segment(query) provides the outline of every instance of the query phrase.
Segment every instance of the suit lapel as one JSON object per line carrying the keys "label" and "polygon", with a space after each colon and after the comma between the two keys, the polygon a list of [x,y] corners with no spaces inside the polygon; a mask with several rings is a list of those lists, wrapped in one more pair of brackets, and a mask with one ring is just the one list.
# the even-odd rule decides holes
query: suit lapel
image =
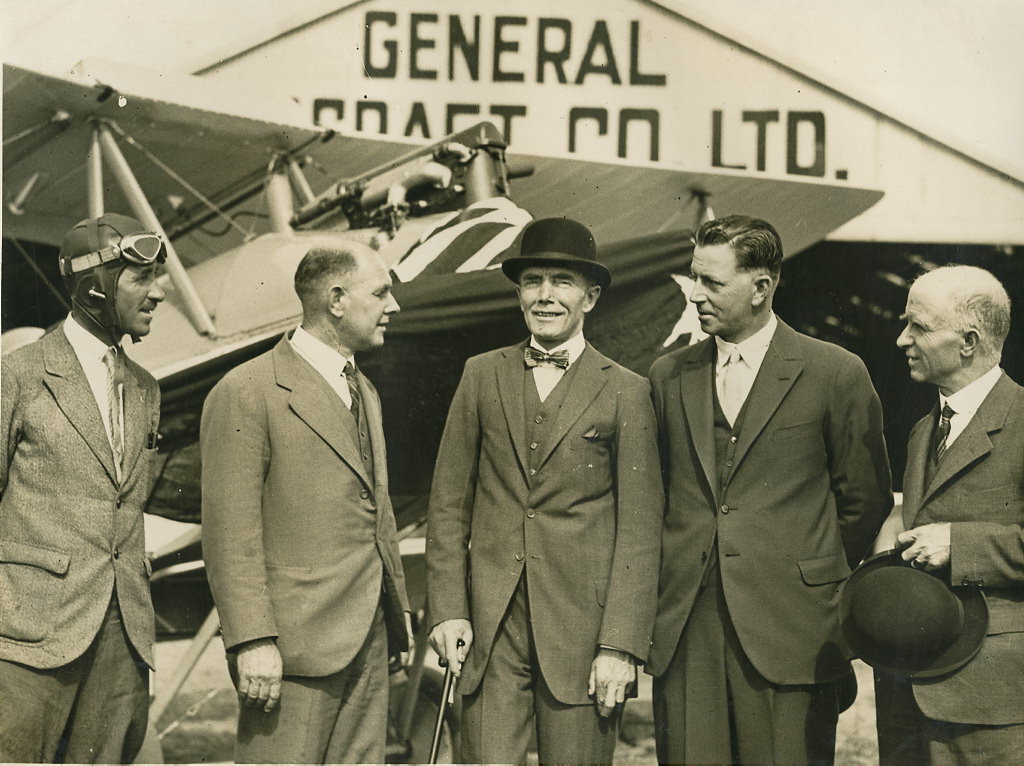
{"label": "suit lapel", "polygon": [[79,361],[64,332],[63,327],[59,327],[42,340],[44,365],[48,375],[44,382],[54,397],[57,404],[100,462],[114,485],[118,484],[111,447],[98,405]]}
{"label": "suit lapel", "polygon": [[936,491],[963,469],[991,451],[993,447],[990,434],[1002,429],[1013,400],[1014,386],[1004,372],[996,385],[983,402],[968,425],[947,450],[938,464],[931,482],[923,494],[921,505],[926,504]]}
{"label": "suit lapel", "polygon": [[362,397],[364,416],[367,420],[370,435],[373,459],[374,482],[375,486],[373,490],[375,499],[386,497],[388,484],[386,452],[382,420],[382,414],[376,390],[364,374],[360,374],[358,378],[360,392]]}
{"label": "suit lapel", "polygon": [[149,425],[149,414],[146,408],[146,393],[140,382],[138,374],[130,361],[125,360],[125,368],[123,397],[124,405],[124,432],[125,438],[122,471],[123,478],[127,479],[135,465],[142,450]]}
{"label": "suit lapel", "polygon": [[911,529],[916,515],[921,506],[924,493],[928,489],[924,485],[930,443],[931,427],[938,417],[937,405],[929,415],[916,423],[911,432],[908,443],[907,463],[904,477],[902,513],[905,529]]}
{"label": "suit lapel", "polygon": [[542,466],[565,436],[569,429],[581,416],[584,411],[595,399],[607,383],[607,370],[611,362],[588,343],[584,352],[575,364],[579,366],[558,412],[553,430],[552,437],[539,457],[538,465]]}
{"label": "suit lapel", "polygon": [[344,404],[319,373],[292,349],[288,338],[284,337],[274,349],[275,372],[278,385],[290,391],[289,407],[309,428],[319,435],[358,476],[370,491],[374,489],[365,471],[359,453],[359,449],[345,420],[348,416]]}
{"label": "suit lapel", "polygon": [[694,352],[693,357],[681,365],[679,380],[681,400],[690,430],[690,436],[706,478],[718,505],[719,485],[715,455],[713,412],[714,362],[714,339],[707,339]]}
{"label": "suit lapel", "polygon": [[504,357],[495,368],[499,397],[515,452],[524,476],[526,476],[528,461],[526,447],[524,393],[523,389],[524,369],[522,350],[526,345],[525,341],[515,346],[503,350]]}
{"label": "suit lapel", "polygon": [[726,483],[739,468],[745,456],[772,416],[797,380],[803,369],[803,360],[795,340],[795,332],[779,320],[776,330],[747,399],[742,429],[737,442],[733,468],[725,479]]}

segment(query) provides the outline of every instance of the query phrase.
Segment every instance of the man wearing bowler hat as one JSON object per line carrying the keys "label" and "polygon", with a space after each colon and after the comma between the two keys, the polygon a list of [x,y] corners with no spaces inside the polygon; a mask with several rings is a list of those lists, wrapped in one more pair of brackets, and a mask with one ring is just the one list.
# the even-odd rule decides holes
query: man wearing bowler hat
{"label": "man wearing bowler hat", "polygon": [[524,762],[534,722],[540,762],[611,763],[622,704],[635,685],[636,666],[646,660],[655,611],[662,500],[654,415],[647,381],[603,356],[583,336],[584,319],[611,281],[609,270],[597,261],[594,240],[585,226],[570,220],[548,217],[525,227],[519,252],[503,261],[503,272],[514,282],[530,337],[526,341],[469,359],[453,400],[437,460],[428,518],[427,557],[431,644],[459,677],[458,690],[463,696],[462,760],[469,762]]}
{"label": "man wearing bowler hat", "polygon": [[1010,301],[1003,286],[989,272],[975,267],[951,266],[936,269],[920,277],[910,288],[904,318],[906,325],[896,343],[907,355],[911,379],[937,387],[938,399],[931,413],[917,423],[911,433],[903,488],[902,531],[895,540],[903,560],[941,579],[946,585],[982,591],[988,604],[988,628],[974,657],[939,677],[922,677],[899,668],[876,668],[876,698],[881,763],[1018,763],[1024,750],[1024,471],[1024,389],[1004,374],[998,365],[1010,324]]}
{"label": "man wearing bowler hat", "polygon": [[131,762],[141,748],[148,718],[148,668],[153,666],[154,617],[145,549],[142,509],[152,487],[150,466],[155,453],[160,396],[155,378],[125,356],[120,342],[126,334],[136,340],[149,333],[154,310],[166,296],[157,279],[165,248],[162,238],[127,216],[109,214],[80,221],[64,236],[59,255],[60,271],[71,298],[71,312],[61,325],[35,342],[3,356],[0,437],[5,452],[0,462],[0,761]]}

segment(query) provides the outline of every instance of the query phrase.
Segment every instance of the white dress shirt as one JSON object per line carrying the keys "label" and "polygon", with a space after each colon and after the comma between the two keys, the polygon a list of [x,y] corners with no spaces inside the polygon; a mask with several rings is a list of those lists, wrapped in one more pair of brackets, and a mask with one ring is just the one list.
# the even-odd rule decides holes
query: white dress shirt
{"label": "white dress shirt", "polygon": [[345,356],[321,341],[303,329],[300,324],[295,330],[290,341],[292,347],[298,355],[309,363],[325,380],[338,395],[350,410],[352,405],[351,395],[344,369],[347,363],[355,364],[354,358]]}
{"label": "white dress shirt", "polygon": [[[554,365],[544,364],[532,368],[534,380],[540,400],[545,401],[548,396],[564,375],[568,368],[564,370]],[[532,335],[529,346],[548,354],[563,350],[568,352],[570,367],[582,354],[587,346],[582,330],[565,342],[550,350],[542,347]]]}
{"label": "white dress shirt", "polygon": [[725,360],[737,349],[742,357],[739,362],[732,362],[734,368],[730,373],[730,385],[736,384],[739,389],[739,401],[741,406],[748,396],[761,365],[767,352],[778,323],[776,316],[771,311],[767,324],[751,336],[738,343],[732,343],[715,336],[717,351],[716,370],[716,387],[720,403],[723,396],[722,383]]}
{"label": "white dress shirt", "polygon": [[947,397],[939,395],[939,406],[940,412],[946,403],[956,412],[950,419],[950,430],[946,440],[947,450],[968,425],[979,408],[996,384],[1001,376],[1001,368],[997,365],[982,376],[955,393]]}
{"label": "white dress shirt", "polygon": [[[99,410],[109,442],[113,450],[113,441],[111,429],[107,382],[108,371],[103,359],[110,347],[83,327],[69,314],[63,324],[63,330],[81,365]],[[124,424],[123,383],[118,388],[121,428],[121,443],[124,444]]]}

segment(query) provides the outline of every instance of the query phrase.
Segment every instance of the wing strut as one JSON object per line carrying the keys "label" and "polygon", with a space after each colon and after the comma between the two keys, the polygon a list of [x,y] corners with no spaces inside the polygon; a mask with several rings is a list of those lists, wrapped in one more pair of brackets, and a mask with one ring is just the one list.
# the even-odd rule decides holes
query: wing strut
{"label": "wing strut", "polygon": [[[215,326],[196,289],[179,258],[173,245],[162,226],[105,121],[96,121],[94,141],[98,141],[102,153],[137,218],[149,228],[158,233],[164,238],[167,251],[166,264],[167,272],[182,298],[189,319],[200,334],[211,337],[217,336]],[[97,203],[90,193],[90,214]],[[97,202],[102,208],[102,198]],[[90,184],[94,183],[95,178],[91,177]]]}

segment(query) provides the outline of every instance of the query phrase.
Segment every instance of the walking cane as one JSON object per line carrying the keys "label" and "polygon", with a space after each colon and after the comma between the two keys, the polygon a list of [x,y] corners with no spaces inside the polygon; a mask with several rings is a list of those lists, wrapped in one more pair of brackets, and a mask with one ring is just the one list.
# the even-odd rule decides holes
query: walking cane
{"label": "walking cane", "polygon": [[[445,668],[443,679],[442,690],[429,757],[428,764],[436,764],[444,721],[448,706],[454,678],[450,665],[446,660],[439,660]],[[464,646],[465,642],[461,638],[457,640],[457,648]]]}

